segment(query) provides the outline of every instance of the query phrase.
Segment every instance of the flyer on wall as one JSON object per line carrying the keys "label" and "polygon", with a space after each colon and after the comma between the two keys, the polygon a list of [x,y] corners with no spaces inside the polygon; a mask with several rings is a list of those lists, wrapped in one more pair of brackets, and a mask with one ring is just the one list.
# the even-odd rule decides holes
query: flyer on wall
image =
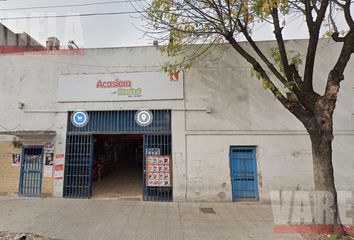
{"label": "flyer on wall", "polygon": [[20,166],[21,160],[21,154],[13,154],[12,159],[12,166]]}
{"label": "flyer on wall", "polygon": [[172,186],[171,181],[171,166],[170,168],[171,161],[170,156],[159,156],[153,155],[155,156],[146,156],[146,185],[149,187],[170,187]]}

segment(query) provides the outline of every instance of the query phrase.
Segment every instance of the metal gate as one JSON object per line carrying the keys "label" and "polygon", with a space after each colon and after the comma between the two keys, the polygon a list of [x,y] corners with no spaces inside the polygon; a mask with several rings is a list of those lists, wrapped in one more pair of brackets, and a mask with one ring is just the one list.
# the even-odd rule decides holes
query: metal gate
{"label": "metal gate", "polygon": [[42,188],[42,179],[43,157],[43,147],[39,146],[30,147],[28,146],[24,146],[22,155],[23,157],[21,163],[20,181],[19,188],[19,193],[21,196],[32,197],[40,197]]}
{"label": "metal gate", "polygon": [[64,185],[64,197],[77,198],[89,198],[92,194],[92,182],[93,146],[92,135],[67,135],[66,154],[65,170]]}
{"label": "metal gate", "polygon": [[252,200],[259,200],[258,185],[257,169],[256,158],[256,147],[232,146],[230,149],[230,159],[231,173],[233,201]]}
{"label": "metal gate", "polygon": [[[144,192],[143,196],[146,201],[172,201],[172,159],[171,138],[171,134],[162,135],[156,134],[145,134],[144,137],[144,167],[143,176],[144,188]],[[148,167],[153,168],[149,171]],[[149,163],[150,158],[151,162]]]}
{"label": "metal gate", "polygon": [[69,111],[66,149],[64,181],[64,197],[75,198],[89,198],[92,194],[93,148],[93,134],[135,134],[144,135],[144,156],[143,191],[144,200],[163,201],[168,201],[172,200],[172,177],[170,177],[170,185],[162,187],[155,187],[147,186],[146,177],[146,156],[163,156],[170,159],[170,169],[172,169],[171,129],[171,114],[170,110],[151,110],[153,116],[153,120],[150,125],[144,127],[139,125],[135,122],[135,115],[138,111],[130,110],[122,111],[88,111],[89,121],[85,127],[78,127],[72,124],[70,120],[72,112]]}

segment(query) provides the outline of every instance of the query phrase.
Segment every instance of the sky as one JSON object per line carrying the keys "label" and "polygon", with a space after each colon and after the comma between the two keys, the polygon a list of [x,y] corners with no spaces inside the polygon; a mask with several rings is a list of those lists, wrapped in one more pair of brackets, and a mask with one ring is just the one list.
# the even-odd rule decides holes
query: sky
{"label": "sky", "polygon": [[[80,47],[109,47],[128,46],[149,45],[153,44],[151,40],[143,37],[144,33],[140,30],[141,22],[139,15],[126,14],[122,15],[100,16],[62,18],[13,20],[1,20],[1,23],[5,25],[15,32],[26,32],[43,44],[49,36],[57,36],[62,43],[66,45],[69,40],[74,40]],[[88,3],[107,2],[110,0],[70,0],[72,1],[65,0],[58,1],[50,0],[32,0],[28,1],[20,0],[12,0],[0,1],[0,18],[25,17],[38,16],[79,14],[130,11],[134,11],[134,8],[127,2],[123,2],[111,4],[80,7],[60,8],[26,10],[2,11],[2,9],[30,7],[37,6],[46,6]]]}
{"label": "sky", "polygon": [[[68,41],[73,40],[78,46],[87,48],[141,46],[152,45],[152,40],[144,36],[142,29],[144,23],[138,14],[128,14],[100,16],[40,19],[4,20],[4,18],[63,15],[95,13],[103,13],[135,11],[133,7],[129,2],[122,0],[115,1],[111,0],[63,0],[59,1],[51,0],[0,0],[0,22],[8,27],[13,31],[18,33],[22,32],[26,32],[42,44],[45,45],[46,39],[52,36],[58,37],[61,42],[62,46],[67,45]],[[289,25],[284,31],[284,35],[286,39],[300,39],[307,38],[307,33],[303,19],[298,18],[293,21],[289,21]],[[261,24],[254,29],[253,33],[256,40],[268,40],[273,39],[272,29],[267,24]],[[3,10],[8,9],[42,6],[53,6],[64,5],[97,3],[98,2],[115,2],[115,3],[77,7],[59,8],[34,9],[26,10]]]}

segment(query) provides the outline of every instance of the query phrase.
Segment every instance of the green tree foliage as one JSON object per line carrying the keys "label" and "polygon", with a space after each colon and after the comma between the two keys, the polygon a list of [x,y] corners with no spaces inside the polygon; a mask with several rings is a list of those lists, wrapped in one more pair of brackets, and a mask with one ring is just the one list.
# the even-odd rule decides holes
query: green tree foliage
{"label": "green tree foliage", "polygon": [[[325,26],[328,30],[325,35],[330,36],[339,35],[349,36],[348,31],[338,31],[334,16],[340,14],[346,19],[345,15],[346,9],[351,3],[347,1],[319,1],[289,0],[159,0],[153,0],[141,5],[145,13],[144,17],[148,20],[148,34],[155,36],[162,42],[161,51],[166,53],[170,57],[183,56],[181,61],[169,62],[164,67],[164,71],[173,71],[190,68],[196,58],[208,52],[215,44],[228,42],[253,66],[252,75],[263,80],[263,85],[266,89],[270,89],[279,100],[288,106],[287,97],[283,95],[284,91],[278,89],[276,81],[280,81],[286,90],[297,95],[296,91],[303,91],[304,83],[309,90],[313,90],[312,83],[313,68],[320,28]],[[286,26],[286,22],[289,16],[303,17],[306,21],[314,40],[308,47],[315,49],[307,51],[307,56],[303,56],[286,47],[281,33]],[[269,53],[261,51],[252,37],[252,31],[258,23],[272,24],[274,36],[277,41],[278,46],[272,49],[270,59]],[[239,45],[240,35],[251,44],[254,52],[248,52]],[[297,68],[303,61],[304,57],[306,57],[306,75],[302,81]],[[185,54],[190,44],[198,44],[201,46],[192,54]],[[276,77],[269,77],[268,70]],[[263,69],[262,64],[266,65],[268,69]],[[348,26],[351,23],[348,18]],[[260,58],[261,62],[255,59]]]}

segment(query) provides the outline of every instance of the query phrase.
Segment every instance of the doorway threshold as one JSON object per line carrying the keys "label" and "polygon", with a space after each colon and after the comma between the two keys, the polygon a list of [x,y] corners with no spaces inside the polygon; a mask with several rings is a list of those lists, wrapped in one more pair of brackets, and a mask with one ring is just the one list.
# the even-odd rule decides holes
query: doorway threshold
{"label": "doorway threshold", "polygon": [[117,200],[126,201],[143,201],[143,196],[141,195],[137,196],[127,196],[111,197],[93,197],[90,199],[97,200],[114,200],[119,201]]}

